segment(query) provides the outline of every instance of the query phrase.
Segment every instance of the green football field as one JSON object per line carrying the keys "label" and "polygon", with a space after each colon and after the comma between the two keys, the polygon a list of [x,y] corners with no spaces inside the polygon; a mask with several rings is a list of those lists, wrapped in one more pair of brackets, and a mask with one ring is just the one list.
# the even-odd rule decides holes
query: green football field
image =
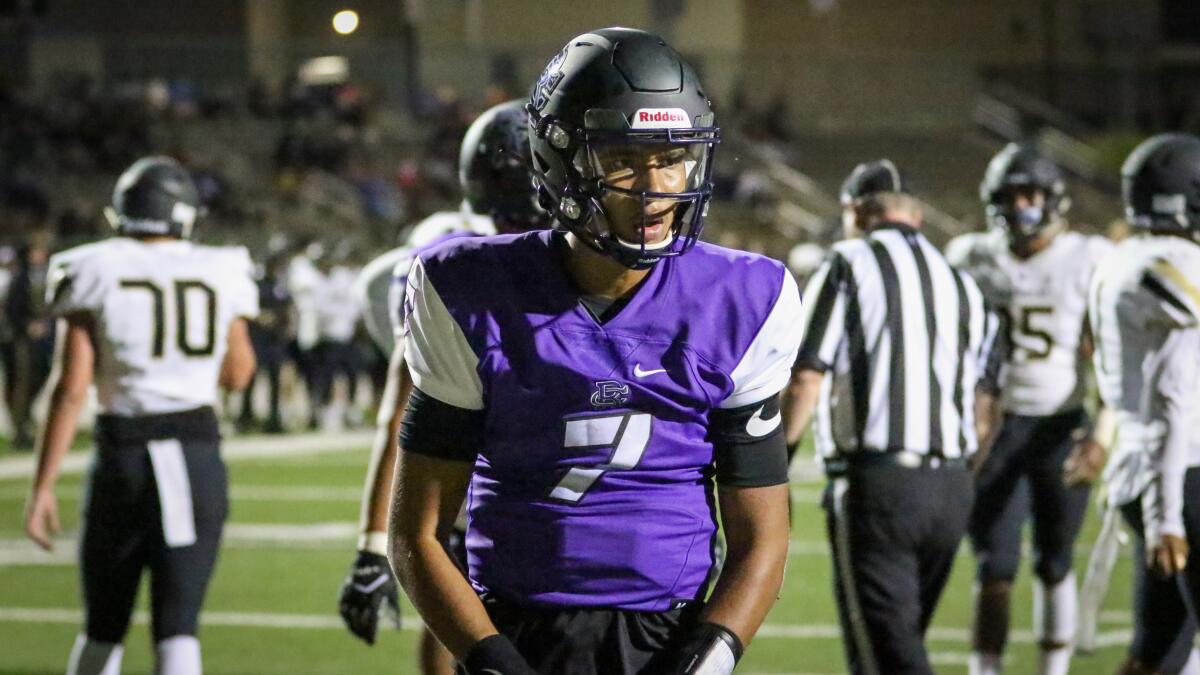
{"label": "green football field", "polygon": [[[207,674],[415,672],[416,615],[406,606],[402,632],[388,632],[370,649],[344,631],[335,609],[338,588],[353,555],[358,504],[369,435],[361,434],[332,437],[250,438],[231,441],[226,448],[232,483],[232,507],[222,555],[208,596],[201,635]],[[73,542],[77,527],[84,455],[74,458],[58,489],[65,531],[54,554],[42,553],[23,539],[21,515],[28,484],[27,460],[10,455],[0,460],[0,674],[36,675],[62,672],[79,623],[80,601]],[[796,515],[784,593],[740,666],[738,673],[844,673],[841,644],[831,592],[830,565],[819,501],[821,482],[814,479],[795,481]],[[965,545],[929,636],[928,646],[939,672],[965,673],[973,560]],[[1127,552],[1118,565],[1101,620],[1099,652],[1075,658],[1073,673],[1110,673],[1122,655],[1129,633],[1129,558]],[[1008,672],[1034,673],[1036,653],[1031,633],[1029,574],[1024,568],[1016,600]],[[125,673],[150,673],[152,661],[144,610],[140,611],[127,642]],[[1099,522],[1093,513],[1076,555],[1080,579]],[[144,590],[138,607],[146,607]]]}

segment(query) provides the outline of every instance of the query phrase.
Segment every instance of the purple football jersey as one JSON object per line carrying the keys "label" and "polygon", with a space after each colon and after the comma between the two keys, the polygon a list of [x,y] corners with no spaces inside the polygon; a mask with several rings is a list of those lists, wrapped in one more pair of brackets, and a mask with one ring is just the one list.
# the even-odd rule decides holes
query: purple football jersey
{"label": "purple football jersey", "polygon": [[468,567],[473,588],[527,604],[660,611],[699,598],[713,562],[711,544],[716,531],[712,444],[707,438],[708,417],[715,408],[745,406],[773,396],[786,384],[799,340],[799,292],[787,271],[775,260],[701,243],[685,256],[660,260],[625,307],[601,324],[584,306],[560,259],[561,233],[545,232],[455,240],[424,253],[413,268],[406,303],[410,304],[408,360],[417,387],[449,404],[486,411],[485,443],[477,457],[468,495]]}

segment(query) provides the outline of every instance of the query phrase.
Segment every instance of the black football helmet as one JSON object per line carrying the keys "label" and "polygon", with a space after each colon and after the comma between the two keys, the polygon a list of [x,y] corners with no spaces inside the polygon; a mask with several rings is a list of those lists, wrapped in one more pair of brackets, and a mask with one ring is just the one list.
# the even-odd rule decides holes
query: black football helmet
{"label": "black football helmet", "polygon": [[[980,188],[980,198],[984,205],[989,226],[1004,230],[1012,242],[1036,236],[1051,227],[1061,227],[1064,223],[1063,218],[1070,205],[1062,171],[1054,162],[1040,154],[1031,144],[1010,143],[990,161]],[[1040,190],[1044,197],[1044,205],[1017,208],[1006,194],[1020,188]]]}
{"label": "black football helmet", "polygon": [[1143,142],[1129,155],[1122,167],[1122,193],[1127,219],[1132,227],[1156,231],[1186,234],[1194,239],[1200,239],[1200,138],[1189,134],[1168,133],[1154,136]]}
{"label": "black football helmet", "polygon": [[[646,269],[664,257],[681,255],[692,248],[700,235],[712,191],[712,161],[719,135],[711,105],[692,68],[659,36],[629,28],[606,28],[574,37],[548,64],[535,85],[528,105],[533,172],[542,205],[555,217],[558,223],[595,249],[634,269]],[[607,195],[617,195],[641,202],[642,226],[648,226],[645,209],[648,202],[672,202],[673,220],[671,231],[663,242],[650,244],[624,241],[615,235],[602,200]],[[637,158],[651,152],[668,152],[672,166],[682,166],[681,191],[666,192],[647,190],[644,177],[633,180],[633,188],[617,186],[604,177],[615,171],[643,171]]]}
{"label": "black football helmet", "polygon": [[530,171],[531,161],[528,117],[523,100],[514,100],[491,107],[472,123],[465,136],[460,151],[459,178],[467,204],[477,214],[490,216],[501,231],[515,232],[550,227],[551,216],[539,206]]}
{"label": "black football helmet", "polygon": [[188,172],[176,161],[167,157],[153,156],[139,159],[119,177],[114,188],[111,206],[105,208],[105,215],[118,234],[130,236],[168,236],[186,239],[191,236],[195,222],[203,212],[198,191]]}

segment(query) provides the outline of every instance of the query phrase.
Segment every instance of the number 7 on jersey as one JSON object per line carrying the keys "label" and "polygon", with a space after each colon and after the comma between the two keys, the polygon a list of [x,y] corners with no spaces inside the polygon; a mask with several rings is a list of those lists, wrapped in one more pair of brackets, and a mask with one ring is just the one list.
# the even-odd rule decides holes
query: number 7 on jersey
{"label": "number 7 on jersey", "polygon": [[607,471],[632,469],[639,463],[650,441],[653,421],[651,414],[627,412],[603,415],[591,415],[564,419],[564,448],[613,448],[607,463],[571,468],[548,494],[550,498],[570,503],[578,503],[597,480]]}

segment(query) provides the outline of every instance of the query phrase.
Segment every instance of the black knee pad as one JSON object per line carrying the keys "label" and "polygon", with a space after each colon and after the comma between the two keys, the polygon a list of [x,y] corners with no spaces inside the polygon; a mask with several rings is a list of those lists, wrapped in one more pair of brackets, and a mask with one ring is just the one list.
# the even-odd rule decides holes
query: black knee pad
{"label": "black knee pad", "polygon": [[1072,559],[1071,550],[1067,550],[1048,553],[1035,553],[1036,558],[1034,568],[1036,576],[1047,586],[1053,586],[1065,579],[1072,570]]}
{"label": "black knee pad", "polygon": [[100,643],[113,644],[122,644],[130,626],[129,617],[123,620],[114,617],[89,615],[86,619],[84,633],[89,641]]}
{"label": "black knee pad", "polygon": [[1000,551],[978,551],[977,581],[981,583],[994,582],[1005,582],[1012,583],[1016,578],[1020,562],[1019,552],[1013,553]]}

